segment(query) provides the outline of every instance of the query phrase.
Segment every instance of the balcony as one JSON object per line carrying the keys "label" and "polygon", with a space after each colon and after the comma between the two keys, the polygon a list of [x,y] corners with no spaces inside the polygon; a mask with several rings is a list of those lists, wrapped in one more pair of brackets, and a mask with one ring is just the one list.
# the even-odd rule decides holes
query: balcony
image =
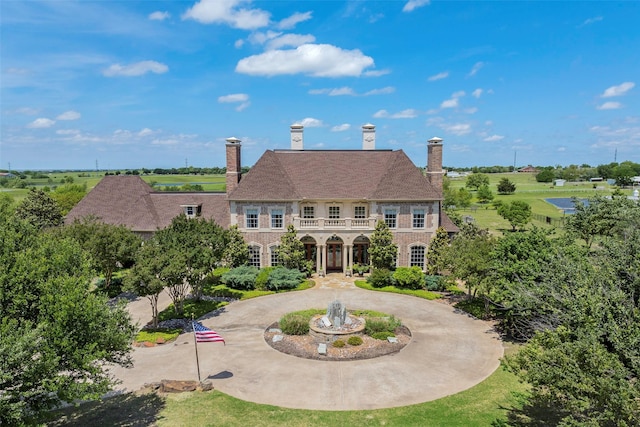
{"label": "balcony", "polygon": [[375,218],[358,219],[350,218],[337,219],[317,218],[311,219],[294,217],[294,227],[299,230],[331,230],[335,229],[346,230],[351,230],[355,229],[364,230],[371,230],[375,229],[377,219]]}

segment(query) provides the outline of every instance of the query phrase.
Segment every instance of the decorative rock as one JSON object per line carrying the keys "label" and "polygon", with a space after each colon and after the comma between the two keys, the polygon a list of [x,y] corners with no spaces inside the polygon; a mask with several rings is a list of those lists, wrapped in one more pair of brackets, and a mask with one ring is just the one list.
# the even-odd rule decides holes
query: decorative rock
{"label": "decorative rock", "polygon": [[331,322],[327,316],[323,316],[321,319],[321,321],[325,327],[330,327],[332,325]]}
{"label": "decorative rock", "polygon": [[393,343],[398,343],[398,341],[397,337],[387,337],[388,342]]}
{"label": "decorative rock", "polygon": [[268,332],[273,333],[282,333],[281,329],[277,328],[270,328],[268,331]]}
{"label": "decorative rock", "polygon": [[284,336],[282,335],[275,335],[272,339],[273,342],[276,343],[274,342],[279,342],[283,340]]}
{"label": "decorative rock", "polygon": [[198,381],[166,380],[161,380],[161,391],[168,393],[195,391],[198,387]]}
{"label": "decorative rock", "polygon": [[148,341],[144,341],[142,344],[143,347],[154,347],[155,345],[155,343]]}
{"label": "decorative rock", "polygon": [[210,381],[206,381],[200,383],[199,389],[204,392],[213,390],[214,389],[213,385]]}
{"label": "decorative rock", "polygon": [[155,344],[163,344],[167,341],[162,337],[158,337],[155,342],[157,343]]}
{"label": "decorative rock", "polygon": [[327,344],[325,343],[320,343],[318,346],[318,353],[322,355],[326,355],[327,353]]}

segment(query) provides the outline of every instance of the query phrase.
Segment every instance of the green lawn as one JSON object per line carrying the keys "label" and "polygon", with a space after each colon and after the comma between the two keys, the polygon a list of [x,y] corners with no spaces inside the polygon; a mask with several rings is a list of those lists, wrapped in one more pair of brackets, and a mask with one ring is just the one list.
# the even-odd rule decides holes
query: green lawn
{"label": "green lawn", "polygon": [[[64,410],[57,413],[57,419],[47,425],[87,426],[139,425],[178,426],[310,426],[340,426],[345,425],[372,426],[490,426],[495,420],[506,420],[508,411],[520,407],[518,395],[527,392],[527,387],[519,382],[514,375],[500,367],[486,380],[466,391],[431,402],[390,409],[351,411],[320,411],[289,409],[281,407],[251,403],[237,399],[217,391],[176,394],[159,397],[153,394],[139,396],[128,394]],[[426,362],[424,369],[431,369]]]}
{"label": "green lawn", "polygon": [[[574,183],[569,181],[562,187],[555,187],[549,183],[538,183],[535,179],[535,174],[525,173],[499,173],[495,174],[487,174],[490,182],[489,187],[495,196],[495,200],[500,200],[504,202],[510,202],[516,200],[526,201],[532,207],[532,213],[549,217],[553,219],[560,219],[565,215],[562,211],[544,200],[548,198],[569,198],[573,197],[588,198],[598,195],[609,196],[615,188],[604,182],[593,183],[587,182]],[[473,217],[476,223],[482,228],[487,228],[493,231],[511,230],[511,227],[508,222],[498,215],[496,210],[489,204],[485,205],[479,204],[475,198],[475,191],[471,191],[474,196],[472,208],[461,209],[457,210],[463,217],[468,215]],[[497,195],[497,185],[500,180],[506,177],[516,185],[516,192],[511,195]],[[464,188],[466,178],[456,178],[450,180],[452,189]],[[547,226],[544,222],[535,220],[531,222],[538,226]],[[624,190],[631,195],[630,190]]]}

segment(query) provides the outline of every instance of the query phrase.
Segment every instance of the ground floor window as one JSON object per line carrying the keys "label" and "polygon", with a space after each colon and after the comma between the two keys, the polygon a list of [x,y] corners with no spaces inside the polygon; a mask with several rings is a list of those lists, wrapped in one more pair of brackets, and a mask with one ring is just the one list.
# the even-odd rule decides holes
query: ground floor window
{"label": "ground floor window", "polygon": [[259,246],[249,246],[249,259],[248,264],[255,267],[260,268],[261,266],[261,251]]}
{"label": "ground floor window", "polygon": [[424,270],[425,264],[425,246],[412,246],[410,254],[410,266],[418,266]]}
{"label": "ground floor window", "polygon": [[270,265],[273,266],[277,266],[281,265],[281,260],[278,251],[279,246],[275,245],[270,248]]}

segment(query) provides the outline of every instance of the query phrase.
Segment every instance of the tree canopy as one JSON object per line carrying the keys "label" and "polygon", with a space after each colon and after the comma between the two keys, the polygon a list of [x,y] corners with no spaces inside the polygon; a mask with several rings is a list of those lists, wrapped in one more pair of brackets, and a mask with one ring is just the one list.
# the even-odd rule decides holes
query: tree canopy
{"label": "tree canopy", "polygon": [[523,201],[516,200],[510,203],[503,203],[498,208],[498,214],[508,221],[511,225],[513,231],[516,231],[518,227],[524,227],[531,219],[532,214],[530,205]]}
{"label": "tree canopy", "polygon": [[489,185],[489,179],[488,175],[481,173],[473,173],[466,178],[465,185],[466,187],[478,190],[482,185]]}
{"label": "tree canopy", "polygon": [[63,215],[60,207],[55,200],[51,198],[48,194],[41,190],[33,189],[29,193],[18,205],[15,212],[16,217],[28,221],[39,229],[60,226],[63,222]]}
{"label": "tree canopy", "polygon": [[371,235],[368,251],[371,262],[374,269],[387,269],[391,270],[395,268],[395,262],[397,255],[397,246],[393,241],[393,236],[387,224],[383,221],[378,221],[374,231]]}

